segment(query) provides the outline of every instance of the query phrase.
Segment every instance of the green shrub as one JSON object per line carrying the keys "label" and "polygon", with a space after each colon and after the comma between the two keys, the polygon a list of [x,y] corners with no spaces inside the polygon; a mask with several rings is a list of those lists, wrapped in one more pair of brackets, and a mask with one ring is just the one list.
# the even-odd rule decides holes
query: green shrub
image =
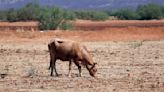
{"label": "green shrub", "polygon": [[164,7],[160,7],[162,8],[162,18],[164,18]]}
{"label": "green shrub", "polygon": [[46,8],[44,9],[43,9],[37,19],[38,19],[39,23],[39,27],[41,30],[45,30],[45,29],[49,30],[52,29],[56,29],[58,25],[57,23],[59,19],[58,20],[54,20],[58,17],[55,17],[58,15],[54,15],[52,14],[58,10],[56,9],[51,9],[53,8],[50,9]]}
{"label": "green shrub", "polygon": [[108,18],[108,14],[104,12],[96,11],[75,11],[76,17],[79,19],[92,20],[99,20],[97,21],[102,20],[107,20]]}
{"label": "green shrub", "polygon": [[133,10],[127,9],[122,9],[120,10],[116,12],[115,12],[114,16],[118,17],[119,19],[128,20],[135,20],[139,19],[139,15]]}
{"label": "green shrub", "polygon": [[28,4],[18,10],[18,20],[24,21],[31,20],[36,20],[38,15],[39,15],[40,11],[40,9],[41,9],[39,5],[31,3]]}
{"label": "green shrub", "polygon": [[93,12],[92,18],[90,19],[95,20],[103,20],[103,21],[108,19],[109,16],[107,16],[109,15],[103,12]]}
{"label": "green shrub", "polygon": [[66,22],[62,23],[60,26],[60,29],[65,30],[74,28],[72,27],[74,26],[70,23],[64,23]]}
{"label": "green shrub", "polygon": [[140,16],[140,19],[143,20],[156,19],[160,19],[162,15],[162,11],[160,6],[156,4],[148,4],[146,5],[142,5],[138,7],[137,11]]}
{"label": "green shrub", "polygon": [[0,21],[7,21],[7,17],[6,14],[7,16],[7,11],[2,11],[4,10],[0,11]]}
{"label": "green shrub", "polygon": [[60,28],[60,27],[63,23],[67,23],[68,20],[73,20],[74,18],[73,14],[72,16],[70,12],[67,12],[61,9],[57,8],[46,8],[42,10],[38,18],[37,18],[39,22],[39,28],[42,30],[53,30],[51,29],[55,30]]}
{"label": "green shrub", "polygon": [[12,8],[8,10],[7,13],[7,20],[11,22],[14,22],[18,20],[18,16],[17,11]]}

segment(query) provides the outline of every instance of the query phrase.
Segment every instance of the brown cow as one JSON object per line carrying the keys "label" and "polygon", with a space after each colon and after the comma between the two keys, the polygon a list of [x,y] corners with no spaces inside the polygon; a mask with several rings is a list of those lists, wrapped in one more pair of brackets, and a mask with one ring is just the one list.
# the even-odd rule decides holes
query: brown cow
{"label": "brown cow", "polygon": [[55,72],[58,77],[58,74],[56,70],[56,60],[58,59],[64,61],[69,61],[69,69],[68,76],[70,76],[72,62],[76,63],[75,64],[78,68],[79,72],[79,76],[81,76],[81,65],[84,65],[87,69],[89,71],[90,75],[94,77],[97,70],[95,66],[98,63],[93,62],[93,60],[86,47],[86,46],[80,44],[80,43],[73,41],[61,39],[55,38],[53,41],[48,44],[48,48],[50,53],[50,64],[49,69],[51,69],[51,76],[53,76],[53,69],[55,69]]}

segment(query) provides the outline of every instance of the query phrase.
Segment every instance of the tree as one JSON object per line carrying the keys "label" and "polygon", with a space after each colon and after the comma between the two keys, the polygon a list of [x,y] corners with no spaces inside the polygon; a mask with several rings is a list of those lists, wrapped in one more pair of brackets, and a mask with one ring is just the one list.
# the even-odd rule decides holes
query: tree
{"label": "tree", "polygon": [[11,22],[14,22],[18,20],[17,11],[12,8],[8,10],[7,13],[7,20]]}
{"label": "tree", "polygon": [[140,19],[144,20],[145,18],[146,20],[153,19],[160,19],[162,15],[161,7],[159,5],[155,4],[148,4],[146,5],[142,5],[138,7],[137,11],[140,16]]}
{"label": "tree", "polygon": [[160,8],[162,8],[162,18],[164,18],[164,6]]}
{"label": "tree", "polygon": [[109,18],[107,17],[109,17],[107,13],[98,11],[75,11],[76,17],[79,19],[92,20],[96,20],[100,21],[101,20],[105,20]]}
{"label": "tree", "polygon": [[6,21],[7,20],[7,16],[5,15],[7,15],[7,11],[1,10],[0,13],[0,21]]}
{"label": "tree", "polygon": [[37,18],[39,22],[39,28],[42,30],[46,30],[44,29],[48,30],[52,29],[56,30],[54,29],[59,29],[61,26],[61,29],[63,24],[66,25],[69,19],[70,20],[74,19],[74,16],[70,13],[58,8],[45,8],[43,9],[42,10],[38,18]]}
{"label": "tree", "polygon": [[28,3],[28,4],[18,10],[18,16],[19,20],[23,21],[22,20],[24,21],[31,20],[36,20],[38,15],[39,15],[40,10],[40,6],[38,4]]}
{"label": "tree", "polygon": [[133,20],[135,20],[139,19],[139,16],[136,12],[136,11],[129,9],[122,9],[114,13],[114,16],[116,16],[120,19]]}

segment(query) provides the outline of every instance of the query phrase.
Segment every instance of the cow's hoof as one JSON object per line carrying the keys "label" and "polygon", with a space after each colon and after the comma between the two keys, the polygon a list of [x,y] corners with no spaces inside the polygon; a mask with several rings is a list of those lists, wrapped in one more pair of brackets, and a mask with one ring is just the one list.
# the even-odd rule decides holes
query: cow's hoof
{"label": "cow's hoof", "polygon": [[53,77],[55,75],[52,74],[49,76]]}
{"label": "cow's hoof", "polygon": [[57,78],[59,75],[60,74],[56,74]]}

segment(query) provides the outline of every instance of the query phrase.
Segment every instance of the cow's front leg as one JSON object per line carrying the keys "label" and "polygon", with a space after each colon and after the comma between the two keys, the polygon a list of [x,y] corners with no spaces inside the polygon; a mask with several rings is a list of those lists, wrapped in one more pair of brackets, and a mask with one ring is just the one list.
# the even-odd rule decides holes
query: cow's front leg
{"label": "cow's front leg", "polygon": [[78,61],[74,61],[75,65],[78,67],[79,73],[79,77],[81,77],[81,66]]}
{"label": "cow's front leg", "polygon": [[69,60],[69,69],[68,76],[71,77],[71,74],[72,62],[73,61]]}
{"label": "cow's front leg", "polygon": [[81,66],[79,64],[78,68],[79,72],[79,77],[83,76],[81,74]]}

